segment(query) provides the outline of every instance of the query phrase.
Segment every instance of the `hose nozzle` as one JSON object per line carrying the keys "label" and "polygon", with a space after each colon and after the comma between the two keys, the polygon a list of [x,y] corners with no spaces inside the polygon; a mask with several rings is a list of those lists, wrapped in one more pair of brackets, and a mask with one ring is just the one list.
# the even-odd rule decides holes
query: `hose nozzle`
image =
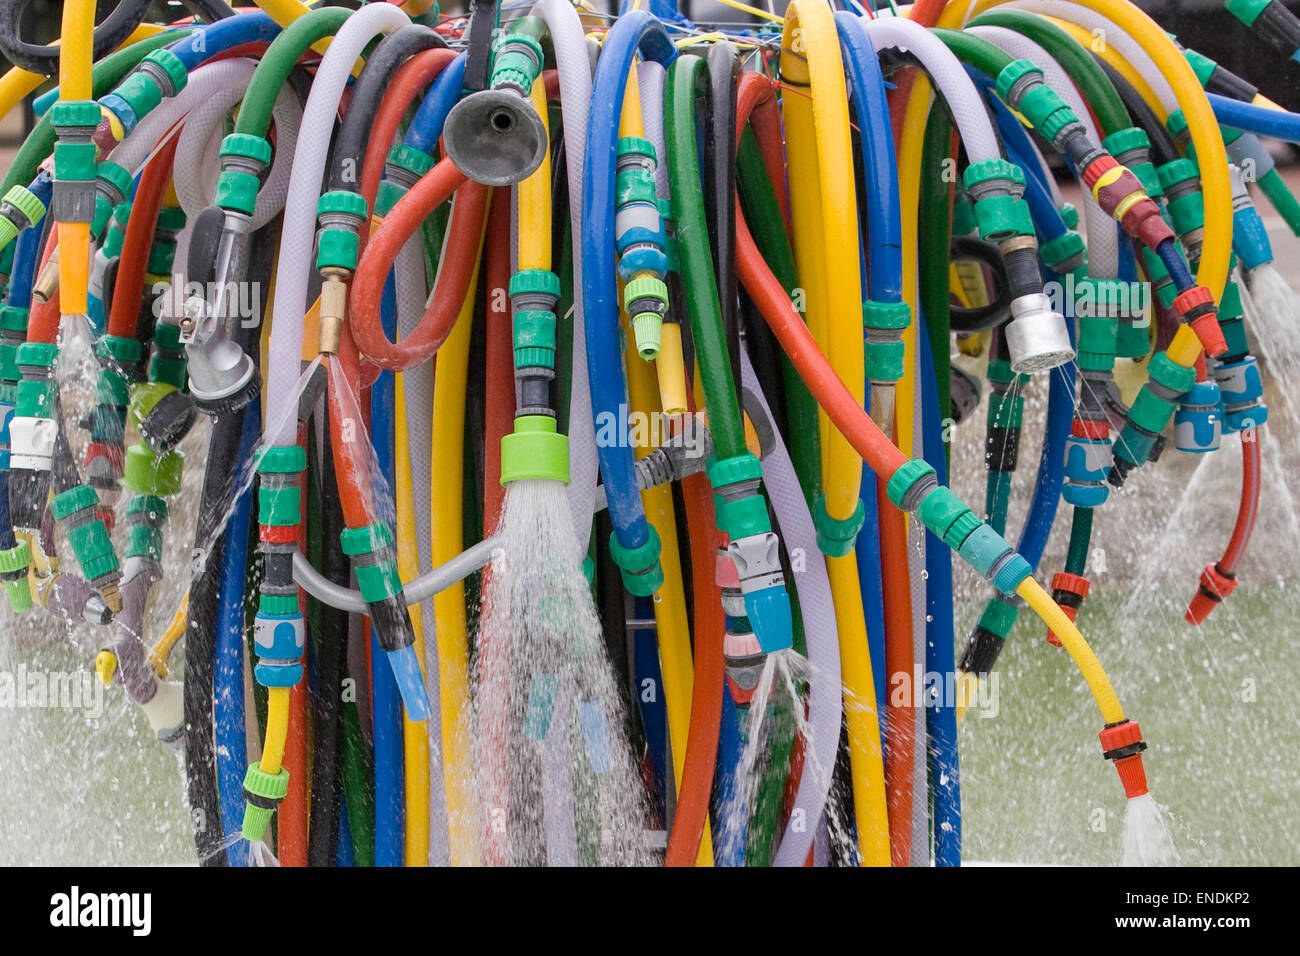
{"label": "hose nozzle", "polygon": [[1103,749],[1103,757],[1114,762],[1127,798],[1132,799],[1146,794],[1148,790],[1141,754],[1147,747],[1141,736],[1140,727],[1136,721],[1125,720],[1115,724],[1107,725],[1099,735]]}
{"label": "hose nozzle", "polygon": [[475,92],[461,100],[450,112],[444,130],[444,146],[453,163],[472,180],[489,186],[509,186],[523,181],[540,166],[549,144],[546,127],[527,97],[509,87]]}

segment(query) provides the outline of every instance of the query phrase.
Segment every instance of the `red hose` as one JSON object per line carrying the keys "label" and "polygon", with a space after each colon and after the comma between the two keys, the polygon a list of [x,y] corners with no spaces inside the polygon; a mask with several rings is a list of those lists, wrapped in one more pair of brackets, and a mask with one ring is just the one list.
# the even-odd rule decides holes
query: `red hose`
{"label": "red hose", "polygon": [[[433,355],[452,330],[469,287],[479,249],[489,188],[468,179],[446,158],[418,181],[395,205],[378,229],[371,235],[351,285],[349,302],[350,326],[355,342],[368,363],[397,372],[421,364]],[[413,334],[396,345],[389,340],[382,327],[380,313],[383,285],[401,247],[429,215],[456,191],[442,262],[428,309]]]}
{"label": "red hose", "polygon": [[107,325],[107,334],[118,338],[135,338],[140,307],[140,292],[144,285],[153,238],[165,191],[170,180],[181,127],[180,123],[165,134],[162,143],[145,167],[135,193],[118,267]]}
{"label": "red hose", "polygon": [[[34,297],[31,306],[26,341],[47,344],[55,344],[58,336],[61,315],[59,291],[57,285],[50,300],[42,302]],[[37,275],[46,268],[58,244],[57,228],[51,228]]]}

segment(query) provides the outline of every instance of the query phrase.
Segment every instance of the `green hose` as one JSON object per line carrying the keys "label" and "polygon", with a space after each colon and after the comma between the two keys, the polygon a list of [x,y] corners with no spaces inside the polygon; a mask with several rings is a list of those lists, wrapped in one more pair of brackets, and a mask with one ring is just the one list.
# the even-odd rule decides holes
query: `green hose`
{"label": "green hose", "polygon": [[1020,33],[1046,50],[1060,65],[1075,83],[1095,115],[1104,137],[1133,125],[1127,109],[1111,81],[1089,51],[1055,23],[1040,16],[1019,10],[998,9],[984,13],[972,20],[967,26],[999,26]]}
{"label": "green hose", "polygon": [[1084,576],[1089,551],[1094,508],[1078,506],[1074,510],[1065,569],[1067,573],[1078,576]]}
{"label": "green hose", "polygon": [[296,19],[278,35],[265,52],[252,76],[236,120],[234,133],[265,137],[269,129],[274,102],[290,73],[301,57],[313,44],[336,33],[346,21],[351,12],[344,8],[328,7],[313,10]]}
{"label": "green hose", "polygon": [[713,269],[700,175],[696,125],[695,88],[705,71],[705,61],[698,56],[682,56],[670,68],[666,93],[667,109],[666,147],[680,265],[688,299],[695,306],[689,310],[693,342],[709,415],[709,424],[717,459],[728,459],[747,454],[743,423],[725,337],[716,278]]}
{"label": "green hose", "polygon": [[[938,394],[940,420],[945,421],[951,418],[950,372],[950,304],[949,275],[951,220],[951,185],[942,174],[943,165],[952,157],[952,121],[937,98],[931,107],[924,140],[918,225],[919,235],[919,301],[926,322]],[[949,459],[950,443],[944,441],[945,458]]]}
{"label": "green hose", "polygon": [[959,30],[936,28],[931,31],[947,45],[952,52],[966,65],[972,67],[991,78],[996,78],[1004,68],[1014,62],[1014,59],[991,42]]}

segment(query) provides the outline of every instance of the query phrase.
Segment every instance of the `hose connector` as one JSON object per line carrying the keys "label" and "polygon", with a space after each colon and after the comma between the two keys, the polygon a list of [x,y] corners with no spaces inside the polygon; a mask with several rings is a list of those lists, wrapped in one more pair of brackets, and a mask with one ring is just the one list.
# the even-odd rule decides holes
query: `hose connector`
{"label": "hose connector", "polygon": [[245,805],[241,834],[244,839],[253,842],[263,841],[266,829],[279,805],[287,794],[290,773],[282,766],[276,775],[262,772],[260,762],[253,762],[248,767],[243,786]]}
{"label": "hose connector", "polygon": [[645,361],[656,359],[661,345],[661,326],[668,313],[669,296],[665,279],[669,266],[666,230],[655,195],[655,173],[658,163],[654,146],[647,140],[636,137],[623,137],[618,142],[616,177],[615,247],[619,257],[618,272],[624,282],[623,303],[632,323],[638,354]]}
{"label": "hose connector", "polygon": [[652,525],[647,525],[647,540],[638,547],[625,547],[619,542],[616,534],[610,534],[610,557],[619,568],[625,590],[636,597],[650,597],[664,584],[664,572],[660,562],[661,542],[657,532]]}
{"label": "hose connector", "polygon": [[1108,724],[1099,735],[1103,750],[1103,757],[1114,762],[1127,798],[1132,799],[1146,794],[1148,789],[1141,755],[1148,747],[1142,739],[1140,728],[1136,721],[1125,720],[1114,724]]}
{"label": "hose connector", "polygon": [[[1076,620],[1078,612],[1090,589],[1090,582],[1082,576],[1059,571],[1052,579],[1052,598],[1072,622]],[[1058,647],[1064,646],[1058,636],[1049,628],[1046,639],[1049,644]]]}
{"label": "hose connector", "polygon": [[123,138],[164,99],[175,96],[187,85],[188,71],[178,56],[167,47],[150,51],[113,91],[99,99],[99,105],[113,114],[121,124]]}
{"label": "hose connector", "polygon": [[0,551],[0,580],[3,584],[11,609],[16,613],[24,613],[32,607],[32,597],[28,576],[28,570],[31,558],[30,549],[26,541],[18,538],[14,547]]}
{"label": "hose connector", "polygon": [[4,196],[0,203],[0,248],[7,248],[20,232],[39,223],[46,213],[46,206],[37,196],[21,185],[14,185]]}
{"label": "hose connector", "polygon": [[1251,354],[1235,361],[1214,363],[1213,375],[1221,393],[1223,405],[1222,427],[1223,433],[1232,433],[1258,427],[1268,420],[1268,407],[1262,401],[1263,388],[1257,361]]}
{"label": "hose connector", "polygon": [[864,353],[866,378],[873,383],[895,383],[903,376],[905,347],[901,337],[911,322],[911,308],[905,301],[881,302],[868,299],[863,304],[863,322],[865,334]]}
{"label": "hose connector", "polygon": [[39,529],[46,504],[50,481],[50,473],[58,431],[58,424],[55,418],[55,385],[53,381],[53,368],[58,352],[57,346],[48,343],[28,342],[17,348],[16,361],[23,378],[17,385],[15,411],[9,422],[10,446],[10,503],[12,519],[16,528]]}
{"label": "hose connector", "polygon": [[117,555],[104,522],[95,512],[99,503],[94,489],[82,483],[54,497],[51,502],[50,507],[54,519],[63,525],[82,572],[88,582],[100,595],[108,606],[115,614],[122,609],[122,601],[118,586],[122,574]]}
{"label": "hose connector", "polygon": [[1202,454],[1214,451],[1220,447],[1222,427],[1219,411],[1221,400],[1220,390],[1217,384],[1207,381],[1195,383],[1181,399],[1174,416],[1174,432],[1175,446],[1179,451],[1195,454]]}
{"label": "hose connector", "polygon": [[729,458],[716,460],[706,469],[718,503],[717,520],[718,528],[730,538],[727,551],[735,567],[746,613],[763,654],[793,647],[793,617],[780,558],[780,539],[772,530],[766,499],[758,492],[762,474],[760,461],[753,454],[746,453]]}
{"label": "hose connector", "polygon": [[409,720],[416,722],[427,720],[432,714],[420,664],[414,650],[414,635],[407,606],[402,596],[402,584],[398,571],[396,552],[391,531],[385,523],[377,522],[363,527],[345,529],[341,535],[343,552],[351,558],[358,585],[370,615],[373,632],[391,667]]}
{"label": "hose connector", "polygon": [[1114,461],[1107,480],[1113,487],[1122,487],[1128,473],[1150,460],[1160,434],[1168,423],[1181,396],[1191,388],[1195,381],[1195,368],[1178,365],[1164,352],[1158,352],[1152,358],[1149,368],[1149,378],[1129,409],[1128,417],[1114,446]]}
{"label": "hose connector", "polygon": [[1198,590],[1191,600],[1185,613],[1185,619],[1189,624],[1200,625],[1216,607],[1229,597],[1236,587],[1238,582],[1235,575],[1224,571],[1216,562],[1206,566],[1201,573]]}

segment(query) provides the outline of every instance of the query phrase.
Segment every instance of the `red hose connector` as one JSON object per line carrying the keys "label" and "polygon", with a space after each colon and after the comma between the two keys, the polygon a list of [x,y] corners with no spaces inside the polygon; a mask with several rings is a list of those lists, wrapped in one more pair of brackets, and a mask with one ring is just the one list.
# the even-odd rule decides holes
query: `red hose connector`
{"label": "red hose connector", "polygon": [[1237,585],[1235,575],[1225,572],[1216,563],[1207,565],[1201,574],[1199,589],[1191,600],[1184,618],[1189,624],[1198,625],[1204,621],[1218,604],[1230,596]]}
{"label": "red hose connector", "polygon": [[1190,326],[1197,336],[1206,353],[1212,357],[1220,356],[1226,352],[1227,346],[1219,323],[1212,293],[1205,286],[1197,285],[1182,292],[1173,300],[1173,309],[1186,324]]}
{"label": "red hose connector", "polygon": [[1136,721],[1126,720],[1119,723],[1106,726],[1099,734],[1104,758],[1114,762],[1127,798],[1131,799],[1146,794],[1148,790],[1141,754],[1147,746],[1141,737],[1140,727]]}
{"label": "red hose connector", "polygon": [[[1084,577],[1061,571],[1052,578],[1052,598],[1071,621],[1075,621],[1082,602],[1089,592],[1090,582]],[[1046,639],[1052,646],[1061,647],[1062,643],[1057,635],[1049,629]]]}

